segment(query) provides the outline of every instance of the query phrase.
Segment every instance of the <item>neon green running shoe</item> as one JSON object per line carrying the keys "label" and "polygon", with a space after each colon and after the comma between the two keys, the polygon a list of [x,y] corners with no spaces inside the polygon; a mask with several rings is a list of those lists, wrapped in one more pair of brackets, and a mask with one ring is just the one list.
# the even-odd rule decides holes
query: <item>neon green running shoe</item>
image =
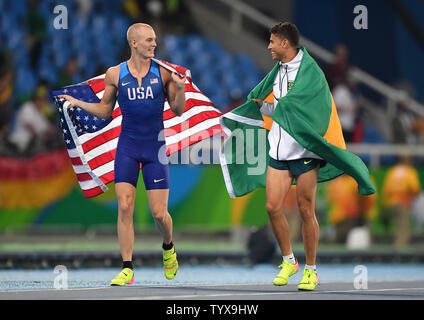
{"label": "neon green running shoe", "polygon": [[287,285],[289,277],[293,275],[298,272],[299,268],[298,262],[296,259],[296,264],[293,264],[287,261],[283,261],[283,263],[278,267],[281,268],[281,269],[279,273],[273,282],[274,285],[279,286]]}
{"label": "neon green running shoe", "polygon": [[311,270],[305,269],[304,272],[302,279],[299,285],[298,286],[298,290],[313,291],[315,288],[318,284],[318,277],[317,273]]}
{"label": "neon green running shoe", "polygon": [[173,247],[169,250],[164,250],[163,248],[163,254],[164,272],[166,279],[170,280],[174,278],[176,275],[178,270],[178,266],[177,255],[175,251],[175,247]]}
{"label": "neon green running shoe", "polygon": [[134,271],[128,268],[124,268],[110,283],[111,286],[123,286],[126,284],[132,284],[134,281]]}

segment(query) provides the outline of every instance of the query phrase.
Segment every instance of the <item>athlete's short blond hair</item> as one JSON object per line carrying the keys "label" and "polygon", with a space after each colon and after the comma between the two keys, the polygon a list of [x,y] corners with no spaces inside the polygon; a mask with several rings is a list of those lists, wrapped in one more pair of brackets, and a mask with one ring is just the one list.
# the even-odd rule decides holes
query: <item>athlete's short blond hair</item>
{"label": "athlete's short blond hair", "polygon": [[153,29],[149,24],[141,23],[135,23],[130,26],[127,31],[127,40],[130,45],[131,43],[131,41],[137,38],[142,29],[148,28]]}

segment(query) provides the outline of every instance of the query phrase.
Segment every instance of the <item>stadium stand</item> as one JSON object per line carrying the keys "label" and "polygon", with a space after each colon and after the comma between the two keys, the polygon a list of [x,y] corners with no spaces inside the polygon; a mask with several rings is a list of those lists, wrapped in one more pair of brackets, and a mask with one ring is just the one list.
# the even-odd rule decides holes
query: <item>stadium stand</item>
{"label": "stadium stand", "polygon": [[[2,14],[0,33],[6,48],[13,53],[13,66],[16,71],[14,96],[19,101],[36,89],[41,80],[47,82],[50,87],[61,85],[60,76],[70,60],[77,59],[77,69],[70,82],[76,83],[98,75],[96,71],[119,63],[126,49],[126,31],[132,20],[121,10],[123,1],[93,1],[92,8],[86,18],[74,13],[78,10],[76,2],[66,1],[60,2],[68,8],[68,25],[73,26],[66,30],[56,30],[53,21],[55,16],[51,14],[57,2],[49,0],[38,3],[33,1],[25,0],[23,1],[4,1],[0,6]],[[186,67],[192,71],[193,79],[221,110],[230,103],[230,94],[232,90],[246,94],[258,83],[262,74],[251,58],[247,55],[231,53],[221,47],[219,43],[207,39],[197,34],[182,35],[174,34],[166,34],[159,41],[156,56]],[[33,43],[29,44],[25,41],[31,33],[28,23],[29,12],[41,19],[45,19],[45,23],[40,28],[40,38],[49,40],[42,40],[39,54],[34,68],[30,65],[33,54]],[[31,3],[35,4],[28,11],[26,6]],[[227,72],[231,68],[232,72]]]}

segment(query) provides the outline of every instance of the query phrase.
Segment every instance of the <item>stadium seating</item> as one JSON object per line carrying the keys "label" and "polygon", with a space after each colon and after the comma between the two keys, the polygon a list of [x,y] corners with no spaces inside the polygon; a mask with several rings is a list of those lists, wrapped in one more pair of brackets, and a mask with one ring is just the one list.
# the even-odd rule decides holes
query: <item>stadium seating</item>
{"label": "stadium seating", "polygon": [[182,36],[172,35],[166,35],[163,40],[163,46],[165,58],[174,63],[183,65],[191,70],[193,80],[204,93],[208,95],[218,108],[222,109],[229,105],[231,96],[230,93],[236,91],[245,96],[262,79],[263,75],[259,70],[251,58],[247,55],[231,53],[222,48],[217,42],[206,39],[199,35],[186,35]]}
{"label": "stadium seating", "polygon": [[[14,64],[17,71],[16,86],[16,95],[26,94],[33,90],[39,81],[44,80],[54,86],[60,73],[65,67],[70,58],[74,57],[78,58],[79,68],[78,74],[74,76],[76,82],[95,76],[96,69],[100,66],[109,66],[119,63],[120,56],[126,45],[125,33],[130,23],[130,19],[119,12],[120,1],[94,1],[92,10],[85,21],[76,12],[76,3],[68,0],[59,2],[52,0],[41,1],[37,10],[46,17],[46,41],[43,43],[37,69],[32,71],[29,64],[30,52],[25,44],[24,39],[28,31],[25,22],[28,5],[28,0],[13,1],[7,0],[0,2],[0,24],[2,32],[0,35],[6,48],[13,52]],[[205,94],[209,95],[218,108],[223,109],[230,103],[230,91],[239,92],[245,96],[260,80],[262,75],[249,56],[231,53],[222,48],[220,44],[196,34],[182,35],[167,34],[159,40],[156,56],[182,66],[189,68],[192,72],[193,80]],[[68,12],[68,30],[56,30],[53,23],[54,19],[53,8],[58,4],[66,5]]]}

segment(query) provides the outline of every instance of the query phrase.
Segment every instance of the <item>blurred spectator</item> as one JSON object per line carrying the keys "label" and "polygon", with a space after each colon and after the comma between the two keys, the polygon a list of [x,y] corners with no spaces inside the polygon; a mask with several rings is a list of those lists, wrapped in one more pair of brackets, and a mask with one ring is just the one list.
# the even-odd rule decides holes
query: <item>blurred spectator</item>
{"label": "blurred spectator", "polygon": [[163,1],[157,0],[151,0],[147,1],[146,6],[147,12],[149,17],[151,17],[150,23],[155,30],[156,30],[156,34],[158,38],[158,39],[162,39],[162,35],[164,32],[165,27],[168,22],[164,18],[164,5]]}
{"label": "blurred spectator", "polygon": [[424,193],[422,190],[419,195],[414,199],[411,209],[411,214],[412,220],[414,224],[414,233],[418,235],[422,235],[424,230],[423,231],[424,221]]}
{"label": "blurred spectator", "polygon": [[[178,0],[125,0],[123,3],[123,7],[128,17],[132,18],[132,22],[138,22],[142,21],[155,27],[158,35],[165,33],[177,33],[181,34],[193,32],[196,32],[191,16],[187,14],[189,11],[184,1]],[[184,15],[184,19],[180,18]]]}
{"label": "blurred spectator", "polygon": [[30,148],[48,144],[52,139],[52,137],[57,137],[57,127],[52,125],[43,114],[41,110],[45,104],[45,101],[41,92],[37,90],[33,95],[31,100],[23,104],[19,109],[16,116],[16,126],[9,136],[8,141],[15,145],[19,153],[24,153],[30,149]]}
{"label": "blurred spectator", "polygon": [[376,204],[377,194],[366,196],[359,195],[358,190],[358,186],[355,180],[348,175],[345,174],[331,181],[327,185],[327,197],[330,208],[329,209],[328,220],[330,224],[335,226],[336,230],[335,242],[345,244],[349,233],[353,228],[366,225],[370,222],[375,219],[377,213],[376,208]]}
{"label": "blurred spectator", "polygon": [[[185,33],[196,33],[197,31],[195,26],[189,13],[189,9],[185,3],[181,0],[162,0],[164,4],[165,11],[164,15],[165,25],[167,29],[166,32]],[[184,19],[180,18],[184,15]]]}
{"label": "blurred spectator", "polygon": [[147,9],[150,14],[155,18],[159,18],[163,15],[164,11],[164,5],[162,1],[158,0],[149,0],[147,3]]}
{"label": "blurred spectator", "polygon": [[415,116],[407,107],[407,102],[402,101],[397,104],[396,115],[393,120],[394,124],[393,125],[394,134],[393,135],[393,143],[405,144],[406,143],[415,143],[415,136],[412,129],[413,128],[413,124],[415,120]]}
{"label": "blurred spectator", "polygon": [[125,0],[123,3],[123,7],[125,12],[132,20],[132,22],[139,22],[143,20],[142,15],[143,10],[144,12],[144,3],[139,3],[139,1],[135,0]]}
{"label": "blurred spectator", "polygon": [[160,33],[161,26],[157,24],[159,24],[164,12],[164,5],[163,1],[157,0],[125,0],[123,3],[123,7],[126,14],[132,19],[132,23],[141,22],[147,23],[151,25],[159,28],[158,32]]}
{"label": "blurred spectator", "polygon": [[345,81],[347,82],[337,84],[332,91],[334,102],[335,103],[342,128],[345,141],[348,142],[353,142],[354,138],[355,126],[357,118],[358,104],[357,100],[350,87],[355,85],[354,83]]}
{"label": "blurred spectator", "polygon": [[41,112],[49,121],[50,122],[54,124],[57,124],[59,120],[59,115],[58,110],[56,106],[51,100],[50,92],[52,88],[51,89],[46,81],[42,80],[39,85],[37,89],[37,95],[42,99],[43,103],[42,102]]}
{"label": "blurred spectator", "polygon": [[74,78],[78,71],[78,60],[76,57],[72,57],[67,63],[63,71],[60,73],[58,81],[56,85],[59,89],[60,88],[74,84],[75,82]]}
{"label": "blurred spectator", "polygon": [[417,143],[421,143],[424,142],[424,118],[420,117],[414,119],[411,125],[411,130],[413,134],[415,134],[417,140],[416,141]]}
{"label": "blurred spectator", "polygon": [[345,83],[347,79],[347,74],[349,70],[350,66],[349,61],[349,54],[347,46],[343,44],[337,44],[334,50],[335,58],[334,62],[328,64],[324,67],[324,71],[329,85],[330,89],[332,89],[337,85],[341,83]]}
{"label": "blurred spectator", "polygon": [[394,222],[395,228],[394,244],[398,247],[402,247],[408,244],[410,236],[410,223],[411,207],[415,198],[419,193],[421,188],[417,170],[411,165],[411,158],[406,152],[400,156],[399,163],[389,169],[384,180],[383,186],[382,201],[383,208],[382,219],[386,227],[389,227],[390,222]]}
{"label": "blurred spectator", "polygon": [[29,6],[26,19],[27,28],[26,43],[30,51],[30,63],[33,70],[37,71],[38,62],[41,52],[43,42],[45,38],[46,30],[46,25],[45,23],[46,19],[43,15],[39,10],[40,0],[29,0]]}
{"label": "blurred spectator", "polygon": [[0,140],[8,132],[12,114],[13,105],[12,103],[14,74],[12,66],[12,60],[10,52],[3,48],[2,44],[2,40],[0,38],[0,116]]}
{"label": "blurred spectator", "polygon": [[416,143],[420,142],[420,138],[424,136],[424,119],[417,117],[417,115],[408,109],[409,102],[409,98],[415,98],[416,94],[413,85],[405,81],[401,81],[395,84],[395,88],[404,92],[406,94],[406,98],[396,103],[396,113],[392,121],[392,142],[400,144],[411,143]]}
{"label": "blurred spectator", "polygon": [[76,0],[76,1],[78,4],[77,14],[83,21],[87,23],[91,12],[93,7],[93,0]]}

